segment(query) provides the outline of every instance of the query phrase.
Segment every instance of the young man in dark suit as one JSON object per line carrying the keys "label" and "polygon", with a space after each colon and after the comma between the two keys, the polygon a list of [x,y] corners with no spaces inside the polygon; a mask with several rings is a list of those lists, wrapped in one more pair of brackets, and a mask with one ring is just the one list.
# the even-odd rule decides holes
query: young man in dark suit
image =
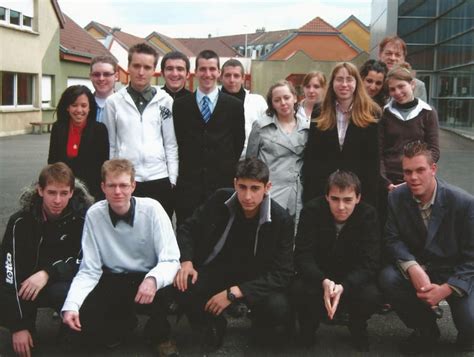
{"label": "young man in dark suit", "polygon": [[325,314],[332,321],[338,311],[345,310],[349,316],[348,326],[354,346],[361,351],[368,351],[369,347],[367,328],[367,321],[376,310],[382,296],[376,286],[376,276],[380,258],[380,238],[376,212],[374,208],[361,200],[361,182],[353,172],[338,170],[330,175],[327,182],[326,195],[309,201],[302,210],[296,238],[295,255],[295,265],[297,276],[292,289],[293,299],[299,322],[301,342],[308,347],[315,342],[315,332]]}
{"label": "young man in dark suit", "polygon": [[203,50],[196,58],[196,76],[198,80],[198,87],[195,94],[176,99],[173,105],[173,111],[175,130],[179,153],[179,176],[176,187],[176,211],[178,226],[212,193],[218,188],[225,187],[232,187],[235,167],[242,151],[245,139],[245,123],[243,105],[238,99],[218,91],[217,80],[220,76],[219,57],[215,52],[210,50]]}
{"label": "young man in dark suit", "polygon": [[433,310],[441,300],[446,300],[450,306],[454,323],[458,331],[457,346],[461,351],[474,351],[474,197],[468,193],[446,183],[436,177],[437,167],[426,144],[418,141],[405,145],[402,162],[405,184],[390,193],[388,199],[388,217],[385,229],[385,245],[393,263],[380,273],[380,284],[387,298],[402,321],[414,331],[402,345],[402,351],[406,353],[421,353],[435,349],[440,333]]}

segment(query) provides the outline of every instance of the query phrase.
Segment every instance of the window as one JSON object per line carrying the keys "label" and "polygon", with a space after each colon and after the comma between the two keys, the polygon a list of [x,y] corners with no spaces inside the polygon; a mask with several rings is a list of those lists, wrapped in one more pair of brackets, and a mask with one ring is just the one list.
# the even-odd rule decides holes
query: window
{"label": "window", "polygon": [[25,106],[33,106],[33,101],[34,75],[25,73],[0,72],[0,76],[2,85],[1,90],[1,99],[0,106],[10,106],[14,107]]}
{"label": "window", "polygon": [[32,29],[33,19],[33,0],[24,0],[6,1],[0,0],[0,18],[0,23],[4,23],[8,25],[12,25],[16,27]]}
{"label": "window", "polygon": [[52,106],[52,79],[53,77],[48,75],[44,75],[42,76],[41,87],[41,104],[42,108],[48,108]]}

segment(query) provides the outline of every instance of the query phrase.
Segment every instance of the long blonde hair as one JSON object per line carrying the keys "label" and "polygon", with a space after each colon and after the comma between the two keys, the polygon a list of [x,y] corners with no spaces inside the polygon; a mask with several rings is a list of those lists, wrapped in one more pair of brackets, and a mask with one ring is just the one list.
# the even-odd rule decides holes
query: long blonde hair
{"label": "long blonde hair", "polygon": [[343,62],[337,64],[332,71],[326,94],[323,101],[321,113],[317,122],[317,128],[322,131],[326,131],[335,127],[337,121],[335,103],[337,99],[333,86],[336,74],[341,68],[345,68],[350,76],[354,77],[356,81],[356,86],[353,94],[352,111],[350,119],[354,125],[364,128],[368,126],[372,123],[376,123],[381,114],[381,109],[370,97],[367,93],[363,85],[362,80],[357,69],[353,64],[347,62]]}

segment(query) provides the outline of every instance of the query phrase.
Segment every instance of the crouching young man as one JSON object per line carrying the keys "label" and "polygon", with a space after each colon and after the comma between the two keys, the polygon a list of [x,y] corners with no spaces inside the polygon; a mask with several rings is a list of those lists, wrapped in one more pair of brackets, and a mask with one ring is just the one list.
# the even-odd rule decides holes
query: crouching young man
{"label": "crouching young man", "polygon": [[[271,186],[268,167],[260,160],[251,158],[238,162],[234,182],[234,189],[219,189],[179,227],[177,235],[181,253],[181,268],[175,277],[174,284],[179,291],[178,300],[193,327],[203,334],[201,338],[202,347],[207,353],[220,347],[228,323],[222,313],[235,301],[243,302],[251,309],[252,319],[257,331],[271,332],[271,328],[285,336],[291,319],[289,306],[285,291],[293,274],[293,227],[291,219],[285,210],[271,199],[268,193]],[[262,332],[262,337],[268,334]]]}
{"label": "crouching young man", "polygon": [[31,356],[34,343],[32,335],[35,331],[36,314],[38,307],[51,307],[59,311],[63,303],[72,280],[80,262],[81,238],[86,210],[94,202],[82,183],[76,182],[72,171],[63,163],[55,163],[42,169],[37,183],[24,192],[20,198],[21,209],[10,217],[2,243],[1,252],[2,269],[0,271],[0,325],[5,325],[12,332],[12,343],[15,353],[21,356]]}
{"label": "crouching young man", "polygon": [[343,310],[350,316],[348,326],[354,346],[360,351],[368,351],[369,345],[367,330],[367,321],[376,310],[381,296],[376,286],[376,274],[379,263],[380,247],[379,231],[375,209],[369,205],[361,201],[360,182],[357,176],[351,172],[338,170],[329,176],[325,197],[319,197],[308,202],[302,211],[296,239],[295,254],[295,264],[297,275],[292,291],[299,323],[301,342],[310,347],[315,341],[315,333],[324,314],[332,321],[338,311]]}
{"label": "crouching young man", "polygon": [[161,355],[163,348],[169,345],[169,327],[166,317],[166,305],[162,303],[158,290],[171,283],[179,267],[179,251],[170,220],[162,207],[156,200],[131,196],[136,186],[134,176],[135,172],[131,162],[123,159],[114,159],[105,162],[102,168],[102,186],[106,199],[95,204],[87,213],[82,241],[83,257],[79,270],[73,281],[62,310],[63,314],[63,322],[73,330],[80,332],[86,342],[94,344],[112,346],[116,345],[134,329],[136,324],[135,304],[151,305],[151,316],[145,327],[145,336],[153,342]]}

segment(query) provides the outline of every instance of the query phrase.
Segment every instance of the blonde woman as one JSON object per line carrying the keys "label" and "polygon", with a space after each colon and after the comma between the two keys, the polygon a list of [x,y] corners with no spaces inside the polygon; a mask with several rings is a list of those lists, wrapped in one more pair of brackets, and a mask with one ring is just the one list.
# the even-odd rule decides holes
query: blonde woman
{"label": "blonde woman", "polygon": [[353,172],[359,177],[362,185],[362,199],[375,205],[378,174],[377,121],[381,113],[379,106],[368,96],[356,67],[350,63],[344,62],[336,65],[331,74],[327,92],[322,105],[322,110],[315,126],[311,128],[305,153],[303,172],[304,176],[304,201],[323,195],[325,191],[325,184],[329,175],[336,170],[341,169]]}
{"label": "blonde woman", "polygon": [[300,105],[298,109],[298,113],[305,116],[308,121],[314,120],[320,115],[321,109],[321,104],[324,98],[325,90],[326,92],[327,81],[325,75],[321,72],[317,71],[313,71],[308,73],[303,79],[302,85],[304,94],[304,99],[300,103]]}

